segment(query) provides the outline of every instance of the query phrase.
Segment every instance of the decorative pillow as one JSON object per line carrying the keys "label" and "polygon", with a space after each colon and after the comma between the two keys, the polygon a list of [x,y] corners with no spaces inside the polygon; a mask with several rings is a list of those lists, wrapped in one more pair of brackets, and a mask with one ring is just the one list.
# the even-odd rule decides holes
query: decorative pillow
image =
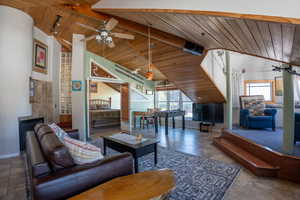
{"label": "decorative pillow", "polygon": [[263,116],[264,114],[265,105],[264,101],[258,101],[260,100],[256,101],[256,104],[252,113],[253,115],[258,116]]}
{"label": "decorative pillow", "polygon": [[245,100],[244,101],[244,108],[249,110],[250,114],[256,116],[263,116],[264,114],[265,104],[264,100],[252,99],[247,99]]}
{"label": "decorative pillow", "polygon": [[64,137],[68,137],[68,134],[56,124],[55,123],[51,123],[53,124],[48,125],[53,131],[62,142],[64,141]]}
{"label": "decorative pillow", "polygon": [[73,139],[69,137],[65,137],[64,139],[64,143],[65,145],[68,149],[75,163],[79,165],[84,164],[90,163],[103,159],[103,155],[101,153],[101,149],[93,145],[77,140]]}

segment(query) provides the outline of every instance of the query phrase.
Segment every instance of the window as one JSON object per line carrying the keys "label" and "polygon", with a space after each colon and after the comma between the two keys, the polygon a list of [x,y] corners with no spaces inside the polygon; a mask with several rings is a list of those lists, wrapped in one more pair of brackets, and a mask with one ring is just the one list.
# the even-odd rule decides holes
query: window
{"label": "window", "polygon": [[60,114],[71,114],[72,110],[71,97],[71,60],[72,56],[71,53],[67,52],[62,52],[61,55],[61,59],[60,78]]}
{"label": "window", "polygon": [[193,102],[185,95],[179,90],[165,90],[163,91],[158,91],[157,94],[157,107],[162,110],[174,110],[178,109],[183,110],[186,112],[186,117],[192,118],[192,104]]}
{"label": "window", "polygon": [[192,105],[193,103],[185,94],[181,93],[182,95],[182,111],[183,109],[186,113],[186,117],[192,118],[192,113],[193,113],[192,109]]}
{"label": "window", "polygon": [[157,92],[158,104],[158,108],[163,111],[168,110],[168,108],[167,95],[168,95],[167,91],[159,91]]}
{"label": "window", "polygon": [[248,95],[263,95],[265,100],[265,101],[269,102],[273,102],[273,98],[274,92],[273,94],[274,88],[274,86],[273,81],[265,80],[261,80],[263,81],[245,81],[245,94]]}
{"label": "window", "polygon": [[169,93],[169,110],[176,110],[180,109],[180,103],[179,105],[180,97],[180,91],[178,90],[170,90]]}

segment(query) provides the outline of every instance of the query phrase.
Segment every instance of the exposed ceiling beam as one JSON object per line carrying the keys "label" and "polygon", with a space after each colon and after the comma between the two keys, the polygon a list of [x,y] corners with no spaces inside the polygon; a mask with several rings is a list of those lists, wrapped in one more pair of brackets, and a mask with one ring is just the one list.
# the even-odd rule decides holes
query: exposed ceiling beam
{"label": "exposed ceiling beam", "polygon": [[64,47],[68,50],[71,51],[72,51],[72,43],[57,36],[55,36],[56,40]]}
{"label": "exposed ceiling beam", "polygon": [[[186,40],[168,33],[152,28],[151,31],[151,38],[172,46],[179,48],[183,48],[185,44]],[[112,16],[98,12],[92,10],[90,6],[88,5],[73,6],[67,5],[63,5],[63,8],[72,10],[73,11],[83,16],[105,21],[109,20]],[[118,26],[123,29],[124,29],[146,36],[148,35],[148,27],[128,20],[117,17],[113,17],[119,21],[119,22]]]}

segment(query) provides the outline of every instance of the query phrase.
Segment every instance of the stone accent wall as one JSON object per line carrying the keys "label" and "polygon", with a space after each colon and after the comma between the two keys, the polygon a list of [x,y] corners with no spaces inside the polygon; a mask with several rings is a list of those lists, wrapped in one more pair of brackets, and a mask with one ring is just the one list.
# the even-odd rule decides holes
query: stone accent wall
{"label": "stone accent wall", "polygon": [[44,117],[46,123],[50,123],[53,122],[53,107],[52,86],[52,82],[38,80],[34,80],[34,96],[32,99],[32,115],[38,117]]}

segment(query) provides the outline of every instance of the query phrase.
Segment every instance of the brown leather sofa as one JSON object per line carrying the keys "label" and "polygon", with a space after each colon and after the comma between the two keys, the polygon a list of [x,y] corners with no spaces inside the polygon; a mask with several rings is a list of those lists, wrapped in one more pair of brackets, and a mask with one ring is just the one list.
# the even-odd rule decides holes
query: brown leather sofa
{"label": "brown leather sofa", "polygon": [[[70,155],[66,146],[62,143],[51,129],[50,127],[44,124],[37,124],[34,129],[34,131],[27,132],[26,141],[26,156],[33,194],[33,199],[38,200],[53,200],[66,199],[112,179],[118,177],[133,174],[133,159],[130,153],[125,153],[110,157],[90,164],[80,165],[76,165]],[[73,133],[67,133],[74,138],[78,138],[78,133],[71,132]]]}

